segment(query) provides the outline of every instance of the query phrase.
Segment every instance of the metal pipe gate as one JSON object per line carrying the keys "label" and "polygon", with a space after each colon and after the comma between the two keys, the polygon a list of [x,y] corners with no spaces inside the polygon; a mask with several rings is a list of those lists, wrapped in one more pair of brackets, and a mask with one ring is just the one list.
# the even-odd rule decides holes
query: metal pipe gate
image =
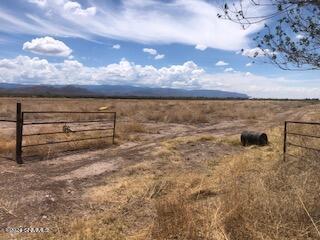
{"label": "metal pipe gate", "polygon": [[[299,158],[303,156],[298,156],[291,154],[288,153],[288,147],[291,146],[298,148],[306,149],[320,154],[320,147],[318,148],[305,145],[298,144],[290,141],[288,141],[288,137],[291,136],[297,136],[312,139],[320,139],[320,135],[301,133],[303,132],[293,132],[288,130],[288,128],[290,124],[303,125],[318,126],[319,128],[319,134],[320,132],[320,122],[312,122],[292,121],[285,121],[284,126],[284,134],[283,153],[283,161],[286,161],[286,157],[289,156],[297,158]],[[320,146],[320,141],[319,144]]]}
{"label": "metal pipe gate", "polygon": [[[74,142],[87,141],[108,138],[112,138],[112,143],[113,145],[115,142],[116,112],[81,112],[59,111],[22,111],[21,103],[17,103],[16,108],[16,155],[15,159],[18,164],[23,164],[22,154],[23,156],[23,149],[28,148],[42,146],[47,145],[69,143]],[[105,119],[88,120],[80,121],[25,121],[25,116],[35,114],[36,114],[55,115],[64,114],[73,115],[77,114],[84,115],[91,115],[96,114],[103,115],[103,114],[112,116],[112,127],[102,127],[85,129],[71,130],[66,124],[96,123],[106,123]],[[70,133],[89,132],[99,132],[106,131],[111,129],[112,134],[100,136],[81,138],[77,138],[69,140],[56,141],[50,142],[43,142],[35,144],[23,144],[25,138],[33,136],[54,135]],[[43,132],[38,132],[34,133],[24,134],[24,127],[30,126],[41,125],[53,125],[51,124],[59,125],[64,124],[63,131]]]}

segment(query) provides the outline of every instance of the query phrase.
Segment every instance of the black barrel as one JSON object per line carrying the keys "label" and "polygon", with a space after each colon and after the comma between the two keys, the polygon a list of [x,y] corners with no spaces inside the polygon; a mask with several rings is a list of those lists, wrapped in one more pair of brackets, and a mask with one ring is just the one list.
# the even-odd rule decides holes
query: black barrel
{"label": "black barrel", "polygon": [[254,145],[258,145],[263,146],[268,144],[268,138],[266,134],[264,133],[255,132],[249,131],[245,131],[241,133],[241,142],[243,146]]}

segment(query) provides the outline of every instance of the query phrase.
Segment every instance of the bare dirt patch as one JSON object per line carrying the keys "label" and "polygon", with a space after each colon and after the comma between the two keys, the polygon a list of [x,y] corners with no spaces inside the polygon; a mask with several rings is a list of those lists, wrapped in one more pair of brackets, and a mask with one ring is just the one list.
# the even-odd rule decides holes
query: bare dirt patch
{"label": "bare dirt patch", "polygon": [[53,179],[59,181],[63,180],[76,179],[86,178],[89,177],[102,174],[103,173],[112,171],[116,169],[115,163],[109,162],[102,162],[104,163],[96,162],[98,163],[91,164],[87,166],[81,167],[68,173],[69,174],[54,177]]}

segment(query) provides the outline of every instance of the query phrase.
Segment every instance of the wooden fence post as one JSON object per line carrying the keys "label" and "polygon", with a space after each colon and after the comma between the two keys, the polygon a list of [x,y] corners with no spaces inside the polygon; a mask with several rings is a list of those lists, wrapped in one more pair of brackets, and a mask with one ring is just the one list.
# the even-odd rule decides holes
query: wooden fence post
{"label": "wooden fence post", "polygon": [[22,164],[23,163],[22,156],[22,140],[23,118],[21,108],[21,103],[17,103],[16,108],[16,161],[18,164]]}
{"label": "wooden fence post", "polygon": [[114,124],[113,128],[114,126],[113,131],[113,137],[112,142],[114,145],[115,141],[115,135],[116,131],[115,133],[116,125],[116,112],[114,112]]}
{"label": "wooden fence post", "polygon": [[283,150],[283,161],[286,161],[286,157],[287,145],[286,143],[287,139],[287,121],[285,121],[284,128],[284,135]]}

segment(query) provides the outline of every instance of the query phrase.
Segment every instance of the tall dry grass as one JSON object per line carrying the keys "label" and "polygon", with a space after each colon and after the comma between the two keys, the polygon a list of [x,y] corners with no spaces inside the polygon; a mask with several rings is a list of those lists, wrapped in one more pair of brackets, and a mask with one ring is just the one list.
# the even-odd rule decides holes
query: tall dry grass
{"label": "tall dry grass", "polygon": [[228,233],[229,239],[319,239],[320,217],[320,194],[319,157],[304,159],[291,159],[286,162],[282,162],[281,153],[281,144],[282,138],[278,129],[272,136],[273,141],[270,146],[263,148],[255,148],[237,157],[233,157],[224,164],[217,168],[216,173],[220,175],[218,184],[225,193],[221,196],[222,210],[224,214],[224,229]]}
{"label": "tall dry grass", "polygon": [[[103,111],[116,111],[118,114],[118,122],[116,132],[118,142],[131,141],[138,141],[142,138],[138,135],[150,133],[150,130],[146,127],[145,123],[174,123],[195,125],[216,123],[225,120],[240,120],[255,121],[271,119],[277,114],[284,110],[299,108],[311,104],[310,102],[297,102],[253,101],[200,101],[160,100],[118,100],[88,99],[63,99],[27,98],[2,98],[0,102],[0,119],[15,119],[15,105],[16,101],[22,102],[22,107],[24,111],[99,111],[102,106]],[[87,148],[101,145],[104,146],[111,142],[110,139],[103,141],[91,141],[58,145],[54,145],[37,147],[27,150],[26,153],[30,155],[37,154],[51,155],[58,150],[68,149]],[[55,115],[37,114],[25,114],[25,122],[32,121],[86,120],[109,117],[102,114],[97,114],[93,116],[85,115],[81,115],[59,114]],[[76,134],[50,135],[41,137],[37,136],[26,138],[25,142],[32,144],[47,142],[52,142],[56,140],[71,140],[72,136],[82,138],[90,135],[88,134],[80,133]],[[9,154],[14,150],[14,133],[9,136],[2,137],[1,144],[0,153]],[[53,125],[43,126],[33,127],[25,127],[24,133],[61,131],[62,125]],[[93,136],[101,136],[101,132],[94,132]],[[79,126],[70,125],[71,128],[79,128]],[[14,125],[12,125],[10,131],[14,132]]]}
{"label": "tall dry grass", "polygon": [[178,191],[175,195],[159,199],[155,203],[155,207],[156,215],[153,221],[153,225],[150,229],[149,239],[158,239],[160,240],[165,239],[172,240],[176,239],[187,240],[198,240],[205,239],[224,240],[228,239],[221,222],[220,210],[217,205],[209,201],[197,201],[197,199],[190,197],[190,193],[182,193]]}
{"label": "tall dry grass", "polygon": [[[238,240],[245,239],[320,239],[320,175],[319,154],[302,151],[295,153],[303,154],[301,159],[288,159],[287,163],[282,161],[282,129],[278,128],[268,132],[271,144],[265,147],[249,147],[239,154],[225,157],[218,166],[213,169],[213,179],[214,185],[208,188],[215,189],[218,193],[213,200],[209,198],[200,205],[190,197],[190,193],[182,196],[179,192],[164,199],[159,199],[155,205],[156,213],[155,222],[152,229],[152,236],[157,239],[234,239]],[[209,207],[211,211],[210,214],[205,210]],[[186,178],[186,183],[190,180]]]}
{"label": "tall dry grass", "polygon": [[48,111],[52,110],[59,111],[97,111],[103,106],[105,111],[116,111],[122,120],[128,120],[134,122],[146,122],[150,121],[176,123],[196,124],[201,123],[210,123],[223,120],[239,119],[264,120],[270,120],[274,118],[276,114],[279,114],[285,111],[298,109],[318,102],[304,101],[231,101],[216,100],[212,101],[180,100],[137,100],[97,99],[68,99],[60,98],[56,99],[36,98],[1,98],[0,105],[0,118],[14,118],[15,108],[15,102],[20,101],[24,110],[33,111]]}
{"label": "tall dry grass", "polygon": [[[206,155],[204,161],[190,167],[179,151],[179,146],[191,143],[198,144],[208,140],[212,144],[222,144],[237,145],[234,136],[230,138],[200,137],[188,136],[184,138],[171,139],[160,144],[159,149],[141,162],[123,169],[106,179],[105,185],[94,187],[88,191],[90,206],[99,209],[98,213],[93,211],[88,217],[68,218],[59,220],[49,235],[36,235],[33,239],[70,239],[74,240],[87,239],[214,239],[269,239],[318,239],[320,224],[320,195],[319,156],[313,155],[307,159],[291,159],[286,162],[282,162],[282,128],[267,131],[271,142],[269,146],[243,148],[235,154],[228,154],[220,159],[211,160],[212,155]],[[128,122],[119,126],[119,138],[125,140],[127,135],[134,132],[143,133],[147,130],[143,122],[175,122],[187,124],[201,124],[207,121],[211,123],[221,120],[235,119],[264,120],[272,119],[284,110],[297,109],[307,105],[303,102],[266,102],[180,101],[126,101],[102,100],[97,102],[83,103],[80,108],[87,110],[95,109],[108,104],[108,108],[117,111],[120,117]],[[61,102],[61,110],[71,109],[76,100]],[[205,116],[205,120],[189,119],[191,111]],[[179,112],[183,117],[173,117]],[[30,100],[30,107],[36,104]],[[305,152],[297,152],[306,156]],[[51,107],[49,103],[44,104]]]}
{"label": "tall dry grass", "polygon": [[[6,158],[13,159],[15,155],[15,147],[16,143],[15,138],[15,128],[11,127],[16,125],[12,123],[7,124],[9,123],[0,122],[0,126],[3,128],[0,131],[0,157],[4,157]],[[7,126],[8,128],[4,127]]]}
{"label": "tall dry grass", "polygon": [[7,138],[0,138],[0,154],[4,155],[2,156],[7,156],[12,157],[14,155],[15,151],[15,140],[14,140]]}
{"label": "tall dry grass", "polygon": [[[86,239],[187,239],[223,240],[266,239],[272,240],[281,239],[318,239],[320,224],[320,195],[319,158],[304,160],[292,159],[286,162],[282,162],[282,128],[277,128],[267,132],[271,141],[269,146],[261,147],[248,147],[234,155],[227,155],[220,159],[218,165],[210,163],[210,159],[195,166],[191,169],[185,167],[185,161],[179,153],[178,145],[190,143],[197,144],[207,140],[214,144],[226,144],[235,145],[233,137],[229,138],[185,137],[165,141],[158,152],[156,152],[152,161],[143,161],[132,166],[112,178],[106,185],[91,189],[88,194],[96,206],[109,206],[100,214],[72,221],[68,232],[56,233],[45,239],[58,239],[62,237],[75,240]],[[170,156],[170,152],[174,155],[175,161]]]}

